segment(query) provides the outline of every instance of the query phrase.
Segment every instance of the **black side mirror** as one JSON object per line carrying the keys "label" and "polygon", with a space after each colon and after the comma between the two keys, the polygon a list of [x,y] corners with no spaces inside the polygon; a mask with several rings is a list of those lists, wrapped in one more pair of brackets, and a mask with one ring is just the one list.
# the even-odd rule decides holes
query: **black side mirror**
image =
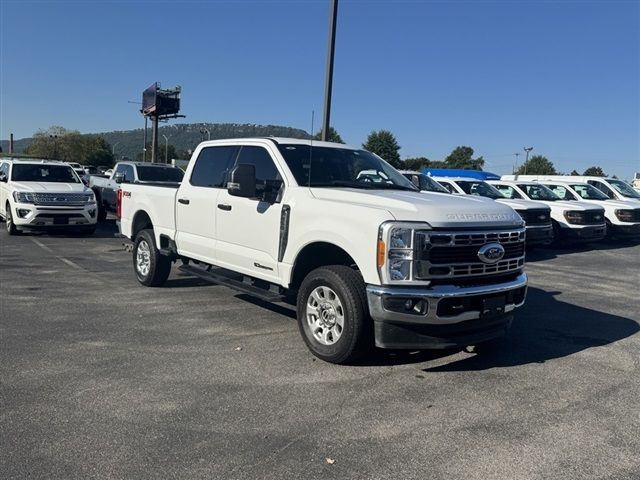
{"label": "black side mirror", "polygon": [[7,175],[4,173],[0,173],[0,182],[7,183],[8,181]]}
{"label": "black side mirror", "polygon": [[231,170],[228,183],[227,184],[228,193],[233,196],[249,198],[256,198],[256,177],[255,166],[251,164],[238,164]]}
{"label": "black side mirror", "polygon": [[124,183],[125,178],[124,173],[120,172],[117,172],[114,177],[115,182],[118,184]]}

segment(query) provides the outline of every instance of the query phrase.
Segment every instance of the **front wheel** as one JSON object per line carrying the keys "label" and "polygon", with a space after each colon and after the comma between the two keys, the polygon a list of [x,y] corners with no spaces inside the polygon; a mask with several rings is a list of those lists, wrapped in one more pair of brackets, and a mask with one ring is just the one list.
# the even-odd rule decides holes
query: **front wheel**
{"label": "front wheel", "polygon": [[9,203],[7,203],[6,206],[6,218],[5,216],[6,227],[7,233],[10,235],[17,235],[21,232],[16,227],[13,221],[12,213],[11,211],[11,207]]}
{"label": "front wheel", "polygon": [[306,344],[314,355],[328,362],[340,364],[352,362],[365,354],[372,347],[372,325],[368,312],[364,282],[360,273],[346,266],[335,265],[318,268],[309,273],[302,283],[297,298],[297,315],[300,332]]}
{"label": "front wheel", "polygon": [[145,229],[137,234],[133,250],[133,264],[137,279],[143,285],[152,287],[161,286],[167,279],[170,273],[171,267],[171,260],[166,256],[160,254],[155,244],[155,240],[153,230]]}

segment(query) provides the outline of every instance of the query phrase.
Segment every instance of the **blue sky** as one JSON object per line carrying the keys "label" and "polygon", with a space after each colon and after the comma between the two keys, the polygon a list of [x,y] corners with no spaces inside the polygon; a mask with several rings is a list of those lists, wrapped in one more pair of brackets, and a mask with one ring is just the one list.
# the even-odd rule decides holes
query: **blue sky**
{"label": "blue sky", "polygon": [[[457,145],[470,145],[487,160],[487,170],[510,174],[515,156],[525,146],[534,146],[533,154],[545,154],[563,172],[601,164],[608,173],[628,177],[640,169],[640,1],[589,1],[340,1],[337,35],[332,123],[348,143],[361,144],[371,130],[391,129],[402,147],[401,155],[442,159]],[[0,80],[0,138],[7,139],[10,131],[20,138],[52,125],[93,132],[139,128],[144,124],[136,106],[127,100],[139,101],[142,89],[157,80],[165,87],[182,85],[185,122],[229,122],[285,125],[310,130],[311,112],[315,111],[315,131],[321,125],[328,22],[328,1],[56,1],[0,0],[1,59]]]}

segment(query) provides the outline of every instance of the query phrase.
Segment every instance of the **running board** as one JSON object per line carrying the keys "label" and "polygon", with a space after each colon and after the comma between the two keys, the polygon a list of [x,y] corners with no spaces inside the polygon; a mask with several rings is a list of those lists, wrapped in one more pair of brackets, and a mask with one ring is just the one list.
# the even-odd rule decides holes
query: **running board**
{"label": "running board", "polygon": [[223,273],[219,273],[221,269],[212,269],[208,271],[203,268],[187,265],[183,265],[178,268],[184,272],[198,277],[204,280],[215,284],[222,285],[240,292],[260,299],[269,302],[275,302],[282,301],[285,297],[282,293],[281,288],[274,285],[268,288],[264,288],[256,285],[257,281],[245,275],[243,281],[237,280],[228,276]]}

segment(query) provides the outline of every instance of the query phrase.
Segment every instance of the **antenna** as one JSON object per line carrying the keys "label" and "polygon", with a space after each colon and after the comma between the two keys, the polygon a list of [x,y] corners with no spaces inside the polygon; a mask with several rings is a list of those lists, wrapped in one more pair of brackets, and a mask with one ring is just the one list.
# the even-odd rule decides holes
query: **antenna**
{"label": "antenna", "polygon": [[315,114],[314,110],[312,110],[311,117],[311,136],[310,143],[309,158],[308,179],[308,188],[310,188],[311,178],[312,153],[313,149],[313,142],[314,120],[314,114]]}

